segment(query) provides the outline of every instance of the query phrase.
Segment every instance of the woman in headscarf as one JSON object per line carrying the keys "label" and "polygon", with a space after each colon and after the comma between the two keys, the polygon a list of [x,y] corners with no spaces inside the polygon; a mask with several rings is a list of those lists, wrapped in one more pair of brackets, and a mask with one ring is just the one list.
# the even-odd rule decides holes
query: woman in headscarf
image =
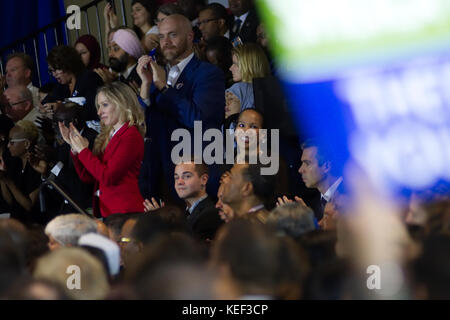
{"label": "woman in headscarf", "polygon": [[100,46],[97,40],[94,36],[90,35],[82,35],[75,43],[75,48],[80,55],[82,59],[83,63],[87,69],[92,70],[99,68],[104,69],[108,68],[106,66],[100,63],[101,55],[101,51]]}

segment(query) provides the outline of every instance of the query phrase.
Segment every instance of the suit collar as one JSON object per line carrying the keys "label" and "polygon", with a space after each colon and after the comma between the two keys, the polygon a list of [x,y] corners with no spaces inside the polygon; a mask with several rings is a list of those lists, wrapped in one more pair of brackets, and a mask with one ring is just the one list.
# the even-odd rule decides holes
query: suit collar
{"label": "suit collar", "polygon": [[180,82],[182,83],[194,75],[194,72],[200,63],[200,60],[196,57],[195,53],[194,56],[192,58],[181,73],[179,77],[177,82],[179,83]]}

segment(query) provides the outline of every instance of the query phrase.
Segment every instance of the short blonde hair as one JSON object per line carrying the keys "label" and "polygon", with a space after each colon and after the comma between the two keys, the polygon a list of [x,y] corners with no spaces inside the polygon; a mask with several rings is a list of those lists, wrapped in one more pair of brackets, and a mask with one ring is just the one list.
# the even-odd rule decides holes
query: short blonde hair
{"label": "short blonde hair", "polygon": [[32,122],[28,120],[21,120],[16,123],[16,126],[20,128],[24,134],[25,138],[29,140],[32,145],[36,144],[37,141],[39,137],[39,131],[36,125]]}
{"label": "short blonde hair", "polygon": [[[44,279],[59,285],[71,299],[82,300],[99,300],[105,298],[109,291],[109,285],[106,272],[101,262],[85,250],[80,248],[70,248],[64,247],[46,254],[38,260],[33,276],[36,279]],[[80,289],[70,290],[67,284],[72,271],[69,267],[79,266],[80,284]]]}
{"label": "short blonde hair", "polygon": [[[125,122],[129,122],[129,126],[136,126],[143,137],[144,137],[146,128],[145,121],[145,116],[142,108],[138,101],[136,93],[131,88],[131,87],[121,82],[116,81],[103,86],[97,91],[96,101],[97,111],[99,108],[98,99],[100,92],[104,95],[108,101],[114,105],[119,113],[119,120]],[[94,154],[99,154],[105,150],[110,139],[110,135],[113,130],[113,126],[108,126],[102,125],[100,134],[98,135],[94,145]]]}
{"label": "short blonde hair", "polygon": [[253,43],[249,43],[233,48],[232,53],[237,58],[238,62],[238,66],[241,74],[242,80],[244,82],[252,83],[254,78],[261,78],[270,75],[270,66],[266,55],[262,48],[258,45]]}

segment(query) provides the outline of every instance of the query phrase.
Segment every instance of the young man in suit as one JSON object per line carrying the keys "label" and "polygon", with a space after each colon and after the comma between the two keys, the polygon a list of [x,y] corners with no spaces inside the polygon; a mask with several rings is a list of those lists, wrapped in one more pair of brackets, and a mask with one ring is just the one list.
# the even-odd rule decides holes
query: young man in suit
{"label": "young man in suit", "polygon": [[[159,65],[149,56],[140,57],[137,70],[143,81],[140,93],[142,100],[150,99],[150,106],[146,108],[147,134],[146,149],[140,177],[140,186],[143,197],[149,199],[153,197],[178,199],[173,189],[168,190],[173,184],[173,174],[175,165],[171,157],[172,150],[179,142],[171,140],[173,131],[181,128],[189,131],[191,138],[194,138],[194,121],[201,121],[202,127],[202,135],[205,130],[212,128],[220,129],[224,116],[225,96],[224,74],[219,68],[211,64],[200,60],[194,55],[193,46],[194,35],[190,21],[184,16],[175,14],[164,19],[159,28],[160,44],[162,52],[168,64],[164,67]],[[216,194],[218,189],[219,171],[216,166],[210,166],[210,171],[208,189],[208,194]],[[159,185],[162,180],[168,183],[166,190]]]}
{"label": "young man in suit", "polygon": [[256,32],[257,28],[260,23],[260,20],[256,11],[253,4],[253,0],[229,0],[229,7],[234,17],[234,20],[230,34],[230,40],[234,40],[238,35],[243,43],[253,42],[253,43],[257,42]]}
{"label": "young man in suit", "polygon": [[208,180],[208,167],[204,164],[196,164],[193,162],[182,162],[175,167],[174,177],[175,183],[175,189],[179,197],[185,201],[187,206],[186,211],[188,228],[193,235],[203,240],[209,239],[213,239],[216,231],[222,223],[218,211],[215,207],[215,203],[208,195],[206,191],[206,187]]}

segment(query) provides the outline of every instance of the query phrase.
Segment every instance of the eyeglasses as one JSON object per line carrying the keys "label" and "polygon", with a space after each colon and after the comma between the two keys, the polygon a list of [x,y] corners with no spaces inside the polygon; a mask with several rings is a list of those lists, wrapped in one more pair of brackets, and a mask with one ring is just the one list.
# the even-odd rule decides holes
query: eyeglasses
{"label": "eyeglasses", "polygon": [[14,144],[17,142],[21,142],[29,140],[25,138],[21,138],[23,139],[11,139],[9,140],[9,144],[13,145]]}
{"label": "eyeglasses", "polygon": [[199,27],[203,24],[205,24],[212,21],[219,20],[218,18],[210,18],[212,19],[200,20],[197,22],[197,26]]}
{"label": "eyeglasses", "polygon": [[48,73],[51,75],[56,74],[60,74],[64,71],[60,69],[56,69],[48,68]]}
{"label": "eyeglasses", "polygon": [[24,100],[17,102],[13,103],[9,103],[9,104],[11,107],[25,102],[30,100]]}
{"label": "eyeglasses", "polygon": [[138,241],[127,237],[121,237],[119,241],[119,244],[131,243],[132,242],[136,242]]}

